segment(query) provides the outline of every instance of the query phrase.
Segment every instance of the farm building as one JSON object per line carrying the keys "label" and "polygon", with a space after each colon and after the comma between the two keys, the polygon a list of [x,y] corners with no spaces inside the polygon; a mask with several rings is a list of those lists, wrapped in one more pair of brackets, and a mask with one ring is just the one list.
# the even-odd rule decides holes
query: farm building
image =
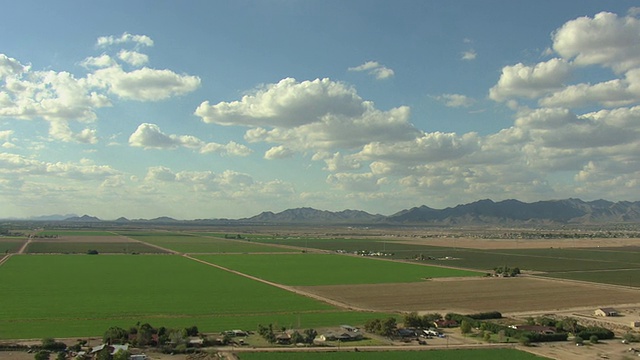
{"label": "farm building", "polygon": [[283,333],[276,336],[276,343],[282,345],[290,344],[291,342],[291,335],[287,333]]}
{"label": "farm building", "polygon": [[109,354],[111,356],[115,355],[117,352],[122,351],[128,351],[128,344],[126,345],[120,345],[114,344],[112,345],[108,344],[103,344],[91,348],[90,356],[95,357],[97,357],[99,353],[105,352]]}
{"label": "farm building", "polygon": [[434,326],[437,328],[443,328],[456,327],[459,325],[457,321],[453,320],[440,319],[434,322]]}
{"label": "farm building", "polygon": [[341,328],[349,332],[357,332],[359,329],[356,327],[355,327],[348,325],[340,325]]}
{"label": "farm building", "polygon": [[618,314],[617,310],[616,310],[612,308],[599,308],[594,311],[594,315],[597,316],[606,316],[604,317],[613,316],[617,316]]}
{"label": "farm building", "polygon": [[361,340],[363,337],[361,333],[355,332],[330,332],[322,334],[318,337],[318,341],[337,341],[335,340],[344,341],[350,341]]}
{"label": "farm building", "polygon": [[416,331],[412,329],[401,328],[397,330],[397,335],[401,338],[417,338],[418,335],[417,335]]}

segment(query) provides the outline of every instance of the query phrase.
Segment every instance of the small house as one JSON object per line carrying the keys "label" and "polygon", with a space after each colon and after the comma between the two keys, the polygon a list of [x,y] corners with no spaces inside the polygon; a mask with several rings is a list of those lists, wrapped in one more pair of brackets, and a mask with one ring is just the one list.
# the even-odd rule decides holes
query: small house
{"label": "small house", "polygon": [[615,309],[611,308],[599,308],[594,311],[594,315],[597,316],[602,316],[607,317],[614,316],[618,316],[619,313]]}
{"label": "small house", "polygon": [[454,320],[439,319],[434,322],[434,326],[437,328],[445,328],[456,327],[458,326],[458,322]]}
{"label": "small house", "polygon": [[287,333],[283,333],[276,336],[276,343],[282,345],[287,345],[291,343],[291,335]]}
{"label": "small house", "polygon": [[361,340],[363,337],[361,333],[357,332],[330,332],[322,334],[318,337],[318,341],[342,341],[340,342]]}

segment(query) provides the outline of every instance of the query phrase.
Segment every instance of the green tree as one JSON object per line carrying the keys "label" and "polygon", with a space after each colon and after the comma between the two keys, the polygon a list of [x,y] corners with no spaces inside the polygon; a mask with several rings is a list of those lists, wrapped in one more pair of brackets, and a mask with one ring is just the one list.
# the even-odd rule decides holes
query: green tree
{"label": "green tree", "polygon": [[105,347],[105,348],[98,352],[95,357],[96,360],[112,360],[109,347]]}
{"label": "green tree", "polygon": [[305,337],[304,342],[310,344],[312,344],[317,335],[317,331],[314,329],[305,329],[303,333],[304,333]]}
{"label": "green tree", "polygon": [[110,327],[103,336],[103,343],[112,344],[122,344],[128,340],[128,333],[125,329],[118,327]]}
{"label": "green tree", "polygon": [[635,342],[638,340],[636,336],[632,333],[628,332],[623,335],[623,340],[624,340],[629,343],[634,342]]}
{"label": "green tree", "polygon": [[291,335],[291,343],[294,344],[303,343],[305,339],[298,331],[296,331],[292,334]]}
{"label": "green tree", "polygon": [[397,329],[397,323],[395,318],[394,317],[390,317],[382,321],[381,326],[381,330],[380,335],[388,337],[392,336],[396,331]]}
{"label": "green tree", "polygon": [[381,320],[376,318],[377,319],[371,319],[366,322],[365,321],[364,327],[365,331],[376,334],[379,334],[381,330],[382,326],[381,325]]}
{"label": "green tree", "polygon": [[576,336],[574,339],[575,344],[582,345],[584,342],[584,338],[583,340],[580,336]]}
{"label": "green tree", "polygon": [[58,351],[66,349],[67,346],[63,343],[61,342],[57,342],[52,338],[46,338],[42,339],[42,346],[41,344],[42,349],[47,350],[54,351]]}
{"label": "green tree", "polygon": [[66,352],[58,352],[56,358],[56,360],[65,360],[66,358]]}
{"label": "green tree", "polygon": [[403,323],[405,327],[409,327],[416,328],[422,327],[422,320],[420,316],[419,316],[417,312],[412,312],[405,314],[403,318]]}
{"label": "green tree", "polygon": [[518,339],[520,344],[520,345],[525,346],[530,346],[531,344],[531,339],[527,336],[522,336]]}
{"label": "green tree", "polygon": [[186,344],[188,336],[186,329],[169,329],[171,330],[167,330],[168,340],[173,344],[176,346],[182,344]]}
{"label": "green tree", "polygon": [[139,346],[145,346],[151,344],[153,340],[153,335],[157,333],[157,330],[153,328],[150,324],[146,323],[139,326],[136,338]]}
{"label": "green tree", "polygon": [[188,336],[198,336],[199,332],[198,327],[194,325],[185,329],[187,333]]}
{"label": "green tree", "polygon": [[460,329],[462,334],[467,334],[471,333],[472,329],[472,327],[470,323],[466,320],[462,320],[461,324],[460,325]]}
{"label": "green tree", "polygon": [[429,313],[431,314],[426,314],[422,316],[422,322],[424,327],[433,326],[433,323],[438,320],[442,319],[442,315],[438,313]]}
{"label": "green tree", "polygon": [[131,355],[130,351],[126,350],[120,350],[114,354],[112,360],[129,360],[129,359]]}
{"label": "green tree", "polygon": [[35,360],[49,360],[50,358],[50,352],[46,350],[42,350],[35,353],[35,357],[34,355]]}
{"label": "green tree", "polygon": [[596,335],[591,335],[589,339],[590,343],[595,344],[597,344],[599,340],[598,336]]}
{"label": "green tree", "polygon": [[276,342],[276,337],[274,332],[273,331],[273,325],[271,324],[267,325],[269,326],[264,326],[260,324],[258,326],[258,334],[260,335],[266,340],[270,343],[272,343],[272,344]]}
{"label": "green tree", "polygon": [[574,334],[577,332],[578,324],[577,325],[577,320],[573,318],[567,317],[562,320],[562,328],[566,331],[571,333]]}
{"label": "green tree", "polygon": [[491,340],[491,332],[487,331],[485,331],[483,336],[483,340],[488,342],[489,341]]}

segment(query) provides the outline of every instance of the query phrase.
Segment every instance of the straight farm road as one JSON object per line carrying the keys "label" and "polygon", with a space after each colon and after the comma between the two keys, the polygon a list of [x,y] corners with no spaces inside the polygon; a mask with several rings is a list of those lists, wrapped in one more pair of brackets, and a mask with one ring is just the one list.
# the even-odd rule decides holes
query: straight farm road
{"label": "straight farm road", "polygon": [[375,310],[356,307],[345,303],[334,300],[293,287],[273,282],[253,276],[202,260],[193,257],[188,254],[178,252],[174,250],[163,247],[139,240],[127,237],[127,238],[138,242],[167,252],[176,255],[180,255],[190,260],[222,270],[256,281],[272,286],[303,296],[329,304],[338,308],[353,311],[371,312]]}
{"label": "straight farm road", "polygon": [[[26,249],[31,242],[32,242],[32,238],[30,236],[27,241],[25,241],[16,254],[23,254],[25,253]],[[8,261],[11,256],[15,255],[15,254],[9,253],[0,258],[0,266],[1,266]]]}

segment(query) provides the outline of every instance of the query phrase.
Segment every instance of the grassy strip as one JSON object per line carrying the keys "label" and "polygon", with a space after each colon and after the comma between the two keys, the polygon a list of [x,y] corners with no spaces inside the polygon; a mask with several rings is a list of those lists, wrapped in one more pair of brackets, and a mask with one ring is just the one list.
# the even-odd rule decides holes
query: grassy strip
{"label": "grassy strip", "polygon": [[243,360],[282,360],[297,359],[302,358],[312,360],[341,360],[345,359],[382,360],[416,360],[420,359],[453,360],[473,359],[482,360],[524,360],[547,359],[543,357],[538,356],[525,352],[513,349],[456,349],[454,350],[401,351],[362,352],[317,352],[293,353],[277,352],[243,353],[241,356]]}
{"label": "grassy strip", "polygon": [[233,329],[256,330],[258,324],[268,325],[272,324],[277,328],[283,327],[303,329],[308,328],[334,327],[345,323],[355,326],[360,326],[370,319],[393,316],[395,315],[390,314],[355,312],[341,312],[330,311],[326,312],[290,312],[235,315],[211,315],[172,317],[121,317],[94,319],[35,319],[19,321],[9,320],[0,320],[0,339],[11,339],[57,337],[78,337],[101,336],[109,327],[118,326],[127,329],[137,323],[148,323],[157,327],[163,326],[169,328],[182,328],[196,325],[201,332],[210,333],[218,333],[225,330]]}

